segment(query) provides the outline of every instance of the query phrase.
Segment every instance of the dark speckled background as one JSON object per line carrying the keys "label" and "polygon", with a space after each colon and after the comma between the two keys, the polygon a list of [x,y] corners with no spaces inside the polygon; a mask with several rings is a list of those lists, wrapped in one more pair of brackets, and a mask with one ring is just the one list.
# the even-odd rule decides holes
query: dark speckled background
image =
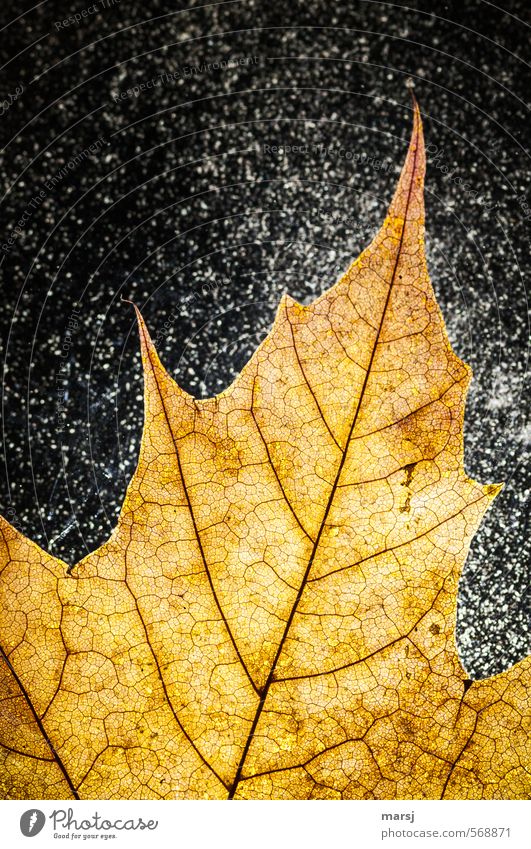
{"label": "dark speckled background", "polygon": [[[136,461],[142,423],[140,360],[131,307],[120,302],[121,294],[140,303],[166,365],[186,389],[204,397],[228,385],[267,331],[283,290],[306,302],[328,288],[381,224],[406,148],[412,114],[404,80],[411,75],[423,110],[429,147],[427,245],[431,273],[455,349],[475,369],[466,420],[466,467],[482,482],[508,482],[476,538],[462,578],[457,639],[468,671],[477,678],[503,669],[528,651],[529,480],[526,466],[531,430],[526,414],[528,330],[526,290],[531,214],[531,175],[527,153],[530,19],[527,2],[384,3],[375,0],[193,3],[131,2],[24,3],[2,0],[2,208],[3,450],[0,508],[7,517],[47,549],[71,563],[103,542],[112,528]],[[80,22],[59,23],[85,8]],[[122,93],[143,83],[144,91],[122,98]]]}

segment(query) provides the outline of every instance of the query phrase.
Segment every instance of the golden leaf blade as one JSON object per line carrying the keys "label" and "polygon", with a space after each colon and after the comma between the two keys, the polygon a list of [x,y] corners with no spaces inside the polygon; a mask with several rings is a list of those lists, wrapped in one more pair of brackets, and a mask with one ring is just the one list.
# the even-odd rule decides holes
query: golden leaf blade
{"label": "golden leaf blade", "polygon": [[[4,797],[33,797],[35,788],[60,798],[528,798],[531,794],[529,775],[529,660],[490,680],[470,684],[457,658],[454,635],[458,575],[473,535],[499,486],[482,486],[466,477],[463,466],[463,413],[470,371],[452,351],[428,276],[424,252],[424,146],[420,114],[417,107],[407,158],[384,225],[370,246],[330,290],[308,307],[283,296],[272,330],[232,385],[217,397],[198,401],[180,389],[162,366],[138,310],[145,381],[145,423],[139,462],[112,537],[67,575],[65,565],[43,553],[2,519],[0,642],[5,660],[6,720],[0,728],[5,770],[0,784]],[[40,753],[38,780],[25,752]]]}

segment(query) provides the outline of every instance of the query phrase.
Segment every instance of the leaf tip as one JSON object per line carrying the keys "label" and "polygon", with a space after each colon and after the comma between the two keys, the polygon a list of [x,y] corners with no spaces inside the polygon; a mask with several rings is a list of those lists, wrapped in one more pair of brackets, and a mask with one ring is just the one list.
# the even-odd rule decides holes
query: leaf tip
{"label": "leaf tip", "polygon": [[406,77],[405,85],[410,94],[413,108],[415,116],[420,117],[420,110],[419,105],[414,92],[415,88],[415,80],[411,77]]}
{"label": "leaf tip", "polygon": [[131,305],[135,311],[138,327],[140,340],[142,359],[144,363],[151,360],[155,357],[158,359],[155,348],[141,312],[139,308],[135,302],[120,295],[121,302]]}
{"label": "leaf tip", "polygon": [[497,495],[501,492],[505,485],[504,483],[497,483],[495,484],[487,484],[483,486],[484,493],[487,497],[491,501],[495,499]]}

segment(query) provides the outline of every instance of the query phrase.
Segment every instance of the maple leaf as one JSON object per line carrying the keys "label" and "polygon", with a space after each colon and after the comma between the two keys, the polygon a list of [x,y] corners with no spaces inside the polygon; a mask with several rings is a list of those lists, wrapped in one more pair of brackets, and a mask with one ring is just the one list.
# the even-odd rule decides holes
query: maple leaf
{"label": "maple leaf", "polygon": [[232,385],[214,399],[196,400],[179,388],[162,366],[138,313],[145,378],[145,424],[139,462],[112,537],[71,571],[2,520],[0,642],[2,649],[0,742],[2,747],[1,794],[8,798],[529,798],[529,659],[488,680],[469,681],[457,657],[454,635],[458,575],[472,536],[500,486],[483,486],[467,478],[463,466],[463,412],[470,371],[451,349],[427,274],[424,250],[423,180],[425,160],[420,114],[416,106],[410,149],[389,212],[378,235],[335,286],[308,307],[283,296],[272,330]]}

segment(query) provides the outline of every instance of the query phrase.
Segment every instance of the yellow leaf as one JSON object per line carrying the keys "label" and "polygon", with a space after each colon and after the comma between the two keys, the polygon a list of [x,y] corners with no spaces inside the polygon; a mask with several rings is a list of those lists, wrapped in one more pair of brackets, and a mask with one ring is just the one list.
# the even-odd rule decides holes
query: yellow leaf
{"label": "yellow leaf", "polygon": [[377,237],[335,286],[308,307],[283,297],[271,332],[232,385],[216,398],[197,401],[178,387],[162,366],[138,313],[145,378],[145,425],[139,462],[112,538],[70,572],[2,519],[0,557],[1,741],[3,765],[0,788],[3,798],[382,798],[530,798],[529,703],[530,659],[491,679],[470,682],[459,663],[454,638],[457,580],[472,536],[500,486],[483,486],[466,477],[463,467],[463,412],[470,371],[452,351],[428,277],[424,252],[424,147],[420,115],[417,107],[409,152],[386,219]]}

